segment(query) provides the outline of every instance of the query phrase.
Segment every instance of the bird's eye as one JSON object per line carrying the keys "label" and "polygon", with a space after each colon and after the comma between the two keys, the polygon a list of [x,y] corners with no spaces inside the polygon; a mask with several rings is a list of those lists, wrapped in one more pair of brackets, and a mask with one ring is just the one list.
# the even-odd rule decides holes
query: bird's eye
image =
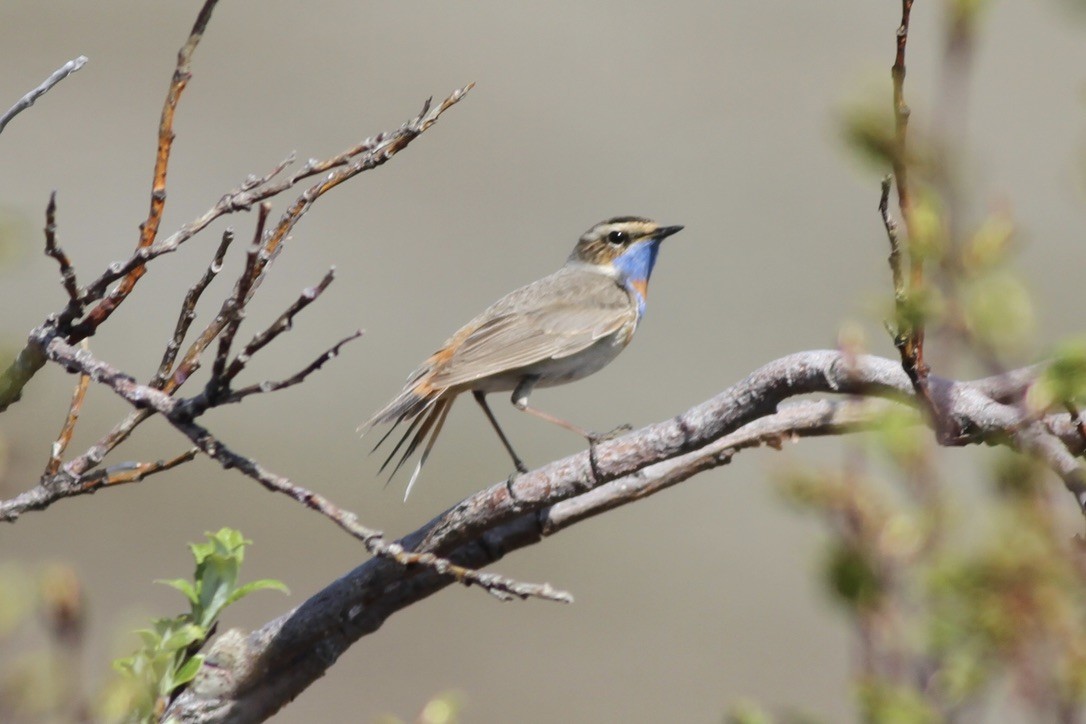
{"label": "bird's eye", "polygon": [[628,240],[628,234],[623,231],[615,230],[610,232],[607,236],[608,241],[612,244],[617,245],[625,244]]}

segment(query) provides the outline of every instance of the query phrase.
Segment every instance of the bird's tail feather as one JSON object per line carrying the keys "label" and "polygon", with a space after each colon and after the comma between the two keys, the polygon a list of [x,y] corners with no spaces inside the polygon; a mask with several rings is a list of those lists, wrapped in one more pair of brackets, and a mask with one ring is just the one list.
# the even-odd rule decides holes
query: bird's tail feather
{"label": "bird's tail feather", "polygon": [[399,470],[425,441],[425,446],[408,485],[405,500],[416,480],[427,457],[432,449],[453,401],[417,385],[404,391],[358,429],[363,436],[377,425],[391,423],[390,427],[374,446],[372,452],[381,446],[401,424],[410,421],[406,429],[380,466],[379,474],[385,471],[403,447],[403,451],[388,478],[389,483]]}
{"label": "bird's tail feather", "polygon": [[[361,424],[358,428],[360,435],[364,436],[377,425],[389,423],[393,423],[393,429],[403,421],[418,415],[433,402],[435,395],[426,395],[417,387],[406,389],[387,405],[376,413],[367,421]],[[385,437],[378,443],[383,442]]]}
{"label": "bird's tail feather", "polygon": [[421,454],[403,495],[405,503],[440,433],[452,404],[452,400],[444,400],[437,405],[409,448],[412,449],[426,434],[427,426],[433,425],[426,445]]}

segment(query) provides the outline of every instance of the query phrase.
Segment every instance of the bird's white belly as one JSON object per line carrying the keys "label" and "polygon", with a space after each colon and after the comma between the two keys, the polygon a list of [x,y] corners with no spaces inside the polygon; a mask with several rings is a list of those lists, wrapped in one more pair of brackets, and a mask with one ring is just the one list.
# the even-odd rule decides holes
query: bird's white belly
{"label": "bird's white belly", "polygon": [[581,379],[598,371],[611,362],[625,347],[632,334],[624,329],[606,337],[602,338],[589,347],[573,355],[556,359],[549,359],[505,373],[478,380],[470,388],[488,393],[492,392],[513,391],[524,377],[533,376],[539,377],[535,387],[549,387]]}

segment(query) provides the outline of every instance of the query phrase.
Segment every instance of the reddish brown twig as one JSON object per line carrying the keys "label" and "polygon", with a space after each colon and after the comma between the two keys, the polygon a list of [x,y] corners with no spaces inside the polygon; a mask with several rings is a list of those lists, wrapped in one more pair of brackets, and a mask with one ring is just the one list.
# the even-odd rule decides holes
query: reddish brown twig
{"label": "reddish brown twig", "polygon": [[185,452],[171,459],[145,463],[129,462],[112,465],[84,478],[79,481],[82,489],[86,492],[91,492],[103,487],[139,482],[152,475],[169,470],[194,459],[199,452],[196,448],[191,448]]}
{"label": "reddish brown twig", "polygon": [[893,331],[894,342],[905,370],[922,406],[932,417],[937,437],[942,444],[955,444],[961,437],[952,420],[937,408],[928,383],[929,371],[924,356],[925,325],[919,308],[925,285],[923,255],[917,247],[919,242],[913,220],[913,204],[909,178],[908,126],[911,112],[905,100],[906,54],[913,0],[902,0],[901,20],[896,35],[895,59],[891,70],[893,91],[894,149],[891,159],[893,184],[896,188],[898,205],[907,234],[909,267],[908,282],[904,271],[896,224],[889,213],[890,177],[883,181],[879,208],[891,247],[890,260],[895,293],[896,327]]}
{"label": "reddish brown twig", "polygon": [[[57,439],[51,447],[50,457],[44,470],[43,477],[47,477],[55,475],[59,469],[62,461],[62,457],[69,444],[81,411],[90,380],[89,375],[81,374],[72,396],[67,415]],[[84,341],[81,348],[88,349]]]}
{"label": "reddish brown twig", "polygon": [[[896,50],[895,59],[892,69],[893,95],[893,106],[895,126],[895,149],[892,165],[897,188],[899,207],[909,226],[908,218],[911,212],[911,199],[908,181],[908,170],[906,159],[908,124],[911,112],[904,98],[904,85],[906,74],[906,53],[913,0],[902,0],[902,9],[901,20],[896,35]],[[912,271],[914,275],[923,272],[915,266]]]}
{"label": "reddish brown twig", "polygon": [[[181,95],[191,77],[191,57],[204,33],[218,0],[205,0],[187,40],[178,53],[178,60],[162,111],[159,127],[157,148],[148,216],[142,224],[137,250],[150,249],[157,236],[166,200],[166,184],[169,161],[175,135],[173,129],[174,115]],[[71,341],[75,342],[94,333],[98,326],[106,320],[131,292],[146,270],[145,263],[138,263],[127,270],[123,280],[93,308],[72,332]]]}
{"label": "reddish brown twig", "polygon": [[[908,178],[909,170],[907,160],[908,149],[907,142],[908,125],[911,112],[905,100],[904,85],[906,74],[906,53],[913,0],[902,0],[902,11],[900,24],[896,36],[896,52],[892,72],[893,96],[893,111],[895,126],[895,151],[892,157],[892,170],[897,193],[898,206],[907,230],[909,243],[916,244],[916,238],[912,222],[912,199]],[[908,329],[898,330],[904,334],[903,347],[903,361],[907,366],[906,371],[920,392],[924,389],[927,372],[923,359],[924,330],[921,324],[909,324]],[[910,265],[909,290],[915,294],[923,287],[923,263],[914,249],[910,247],[909,261]]]}

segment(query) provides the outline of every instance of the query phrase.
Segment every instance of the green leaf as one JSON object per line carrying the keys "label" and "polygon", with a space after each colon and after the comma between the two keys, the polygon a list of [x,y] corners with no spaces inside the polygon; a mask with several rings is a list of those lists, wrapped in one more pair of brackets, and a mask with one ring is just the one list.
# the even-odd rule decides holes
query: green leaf
{"label": "green leaf", "polygon": [[1051,362],[1029,393],[1029,399],[1035,409],[1043,410],[1055,404],[1086,398],[1086,340],[1078,339],[1065,342],[1056,349]]}
{"label": "green leaf", "polygon": [[179,686],[189,682],[194,678],[202,665],[205,657],[201,655],[194,655],[186,661],[182,666],[178,668],[173,677],[173,682],[175,686]]}
{"label": "green leaf", "polygon": [[143,643],[144,648],[151,649],[156,648],[160,645],[162,638],[161,634],[157,631],[149,629],[143,629],[136,632]]}
{"label": "green leaf", "polygon": [[206,636],[206,630],[194,624],[184,624],[178,628],[167,633],[160,645],[162,649],[168,652],[182,651],[188,648],[192,644],[198,641],[202,641]]}
{"label": "green leaf", "polygon": [[230,605],[253,592],[260,590],[276,590],[289,595],[289,588],[281,581],[274,579],[261,579],[243,585],[234,590],[227,600],[226,605]]}
{"label": "green leaf", "polygon": [[159,579],[154,582],[172,587],[179,591],[193,604],[198,603],[199,597],[197,592],[192,583],[185,579],[170,579],[169,580]]}

